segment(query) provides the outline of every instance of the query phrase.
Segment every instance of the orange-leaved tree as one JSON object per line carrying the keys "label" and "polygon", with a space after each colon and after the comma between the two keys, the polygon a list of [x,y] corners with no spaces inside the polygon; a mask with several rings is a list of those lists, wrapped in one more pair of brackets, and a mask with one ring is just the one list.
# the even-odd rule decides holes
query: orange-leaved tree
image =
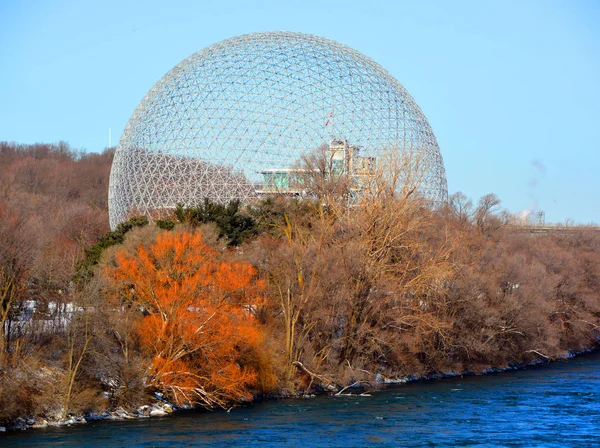
{"label": "orange-leaved tree", "polygon": [[142,350],[152,359],[148,385],[165,393],[177,404],[189,403],[212,407],[224,407],[235,401],[250,399],[258,380],[256,363],[262,338],[258,322],[252,314],[254,307],[262,302],[264,286],[253,266],[244,262],[228,262],[215,250],[204,243],[200,232],[161,232],[148,248],[140,244],[132,254],[123,249],[116,253],[116,266],[106,270],[105,274],[114,286],[114,296],[123,302],[140,309],[143,315],[137,322],[136,330]]}

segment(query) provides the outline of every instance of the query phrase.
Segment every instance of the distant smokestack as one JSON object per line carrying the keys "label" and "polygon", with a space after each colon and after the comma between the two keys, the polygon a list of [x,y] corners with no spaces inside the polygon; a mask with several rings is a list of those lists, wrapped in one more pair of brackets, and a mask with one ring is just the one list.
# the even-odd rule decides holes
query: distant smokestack
{"label": "distant smokestack", "polygon": [[534,211],[534,207],[532,207],[524,210],[518,214],[519,218],[520,224],[524,225],[528,223],[529,218],[533,213]]}

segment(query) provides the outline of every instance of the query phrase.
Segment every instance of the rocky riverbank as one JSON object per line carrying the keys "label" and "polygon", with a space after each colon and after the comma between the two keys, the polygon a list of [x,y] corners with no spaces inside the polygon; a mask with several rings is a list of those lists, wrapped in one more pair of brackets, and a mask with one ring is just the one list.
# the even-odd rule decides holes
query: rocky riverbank
{"label": "rocky riverbank", "polygon": [[67,426],[90,423],[89,422],[104,420],[123,420],[138,419],[156,417],[163,417],[173,413],[177,410],[190,409],[190,407],[178,407],[168,402],[164,401],[158,400],[153,403],[141,406],[133,411],[128,411],[121,407],[100,413],[90,413],[84,416],[78,416],[70,415],[67,419],[54,421],[43,418],[26,418],[20,417],[15,420],[14,424],[7,427],[0,426],[0,432],[4,432],[8,430],[20,430]]}
{"label": "rocky riverbank", "polygon": [[[90,413],[84,416],[78,416],[70,415],[66,420],[56,421],[40,418],[32,418],[18,417],[11,426],[0,426],[0,432],[77,425],[103,420],[113,420],[117,421],[163,417],[178,411],[191,409],[191,406],[177,406],[164,400],[160,394],[155,394],[155,402],[141,406],[134,410],[126,410],[121,407],[99,413]],[[563,356],[551,358],[541,358],[535,361],[503,367],[486,369],[480,372],[472,371],[436,373],[422,376],[407,376],[395,379],[378,376],[374,382],[374,386],[380,385],[382,387],[420,381],[427,381],[446,378],[453,378],[459,376],[468,376],[485,375],[515,370],[557,362],[569,360],[575,357],[598,351],[600,344],[575,352],[566,352]],[[316,395],[300,392],[294,395],[271,397],[278,399],[297,397],[311,398]],[[348,385],[343,391],[345,395],[360,395],[355,391],[359,389],[363,391],[361,386],[355,387]],[[324,392],[334,395],[343,390]]]}

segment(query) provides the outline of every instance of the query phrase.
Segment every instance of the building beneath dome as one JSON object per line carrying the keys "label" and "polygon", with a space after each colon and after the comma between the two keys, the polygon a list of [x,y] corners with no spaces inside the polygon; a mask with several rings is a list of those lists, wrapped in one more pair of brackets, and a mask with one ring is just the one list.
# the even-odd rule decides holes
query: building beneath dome
{"label": "building beneath dome", "polygon": [[353,179],[360,186],[360,179],[373,171],[384,152],[414,153],[423,161],[424,171],[418,188],[420,193],[435,205],[447,201],[447,186],[444,165],[435,137],[423,113],[400,83],[373,60],[350,48],[330,40],[307,34],[284,32],[266,32],[246,35],[223,41],[195,53],[168,72],[147,94],[131,116],[117,147],[111,172],[109,192],[109,210],[111,229],[134,213],[155,217],[179,203],[193,207],[205,198],[222,203],[235,199],[244,201],[276,192],[292,195],[302,195],[301,174],[297,165],[301,157],[327,145],[337,170]]}
{"label": "building beneath dome", "polygon": [[[351,192],[356,192],[360,190],[364,179],[372,175],[374,171],[376,161],[374,157],[359,157],[360,148],[351,145],[345,140],[331,140],[327,150],[327,156],[332,176],[344,176],[348,177]],[[307,168],[271,168],[259,172],[263,177],[262,181],[254,185],[256,196],[261,197],[280,194],[288,196],[304,196],[308,193],[305,186],[307,175]]]}

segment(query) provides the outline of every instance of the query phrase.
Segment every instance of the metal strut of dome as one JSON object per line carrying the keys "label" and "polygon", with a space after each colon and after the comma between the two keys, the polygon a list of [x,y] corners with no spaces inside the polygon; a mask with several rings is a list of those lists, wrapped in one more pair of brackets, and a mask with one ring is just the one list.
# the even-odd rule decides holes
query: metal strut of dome
{"label": "metal strut of dome", "polygon": [[415,152],[424,161],[425,171],[418,191],[436,204],[447,201],[447,186],[443,161],[434,135],[423,113],[400,83],[373,60],[346,46],[317,36],[287,32],[269,32],[245,35],[220,42],[198,52],[181,62],[156,83],[140,103],[129,120],[117,147],[111,171],[109,194],[110,222],[112,229],[134,212],[152,216],[179,203],[194,205],[205,198],[221,203],[236,199],[245,201],[255,196],[265,184],[265,173],[294,169],[302,156],[336,139],[360,148],[360,158],[377,161],[384,151]]}

